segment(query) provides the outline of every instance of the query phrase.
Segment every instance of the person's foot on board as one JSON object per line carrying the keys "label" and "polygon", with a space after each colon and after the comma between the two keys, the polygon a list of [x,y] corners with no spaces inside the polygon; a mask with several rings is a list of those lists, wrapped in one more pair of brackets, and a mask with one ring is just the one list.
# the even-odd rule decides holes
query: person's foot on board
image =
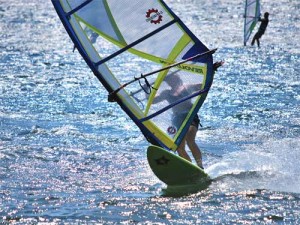
{"label": "person's foot on board", "polygon": [[199,167],[204,170],[204,168],[202,164],[202,161],[201,160],[197,160],[196,162]]}

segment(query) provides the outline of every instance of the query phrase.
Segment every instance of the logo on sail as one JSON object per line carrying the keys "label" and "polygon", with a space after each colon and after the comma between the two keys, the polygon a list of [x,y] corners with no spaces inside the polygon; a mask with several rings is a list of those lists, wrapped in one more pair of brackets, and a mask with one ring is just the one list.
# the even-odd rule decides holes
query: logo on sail
{"label": "logo on sail", "polygon": [[153,9],[149,9],[146,14],[146,22],[155,23],[153,24],[158,24],[162,21],[163,15],[162,17],[163,11],[158,11],[160,10],[156,9],[151,8]]}
{"label": "logo on sail", "polygon": [[170,126],[170,128],[169,126],[167,130],[168,134],[173,135],[177,132],[177,130],[174,126]]}

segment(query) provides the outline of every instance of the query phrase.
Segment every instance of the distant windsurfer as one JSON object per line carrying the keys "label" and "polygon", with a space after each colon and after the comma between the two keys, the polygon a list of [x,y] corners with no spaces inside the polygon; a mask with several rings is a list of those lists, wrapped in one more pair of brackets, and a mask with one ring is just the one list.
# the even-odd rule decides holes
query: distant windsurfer
{"label": "distant windsurfer", "polygon": [[257,32],[254,36],[251,43],[252,47],[254,44],[256,40],[257,42],[258,47],[260,47],[260,42],[259,40],[265,32],[269,22],[269,13],[267,12],[264,13],[264,18],[260,18],[257,20],[261,22],[261,23],[259,28]]}
{"label": "distant windsurfer", "polygon": [[[152,103],[155,104],[160,102],[166,99],[170,104],[189,95],[194,92],[201,89],[201,83],[190,85],[183,85],[183,82],[177,74],[171,74],[166,77],[165,82],[172,88],[163,91],[155,97]],[[185,136],[180,144],[177,149],[178,154],[182,157],[186,159],[191,162],[192,161],[190,157],[187,153],[185,149],[185,144],[187,144],[192,153],[193,156],[198,166],[203,169],[202,159],[202,155],[201,151],[195,141],[196,135],[200,124],[200,120],[197,114],[194,117],[192,122]],[[172,108],[174,115],[172,121],[175,126],[179,129],[188,112],[185,112],[185,109],[191,109],[193,105],[191,101],[187,100],[183,102],[176,105]],[[223,61],[214,63],[214,71],[216,71],[218,67],[222,66],[224,62]]]}

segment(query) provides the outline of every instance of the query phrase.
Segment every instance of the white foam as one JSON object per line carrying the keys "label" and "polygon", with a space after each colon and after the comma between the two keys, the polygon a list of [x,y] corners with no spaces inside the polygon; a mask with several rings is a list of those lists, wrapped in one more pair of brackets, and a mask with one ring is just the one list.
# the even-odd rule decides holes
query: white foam
{"label": "white foam", "polygon": [[[206,171],[212,178],[225,177],[220,182],[220,185],[227,185],[228,188],[267,189],[276,191],[280,191],[300,193],[300,178],[299,180],[300,166],[299,162],[300,156],[300,143],[299,138],[294,139],[286,138],[287,139],[275,140],[268,140],[260,145],[254,145],[246,146],[244,150],[242,151],[231,153],[227,155],[219,162],[208,167]],[[244,176],[230,176],[233,175],[237,175],[239,174],[244,174]],[[223,182],[228,184],[221,184]],[[226,175],[229,179],[226,179]]]}

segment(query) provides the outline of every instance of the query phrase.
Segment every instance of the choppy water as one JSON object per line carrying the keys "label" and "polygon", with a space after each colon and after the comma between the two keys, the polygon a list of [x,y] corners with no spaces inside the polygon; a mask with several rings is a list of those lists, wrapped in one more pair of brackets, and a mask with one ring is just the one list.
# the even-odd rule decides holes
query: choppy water
{"label": "choppy water", "polygon": [[0,223],[25,224],[71,224],[76,223],[123,224],[300,224],[300,138],[300,115],[299,111],[300,93],[300,71],[299,16],[300,2],[295,0],[263,1],[263,10],[270,12],[271,23],[261,41],[261,48],[242,46],[242,25],[243,3],[226,0],[215,1],[189,0],[167,0],[168,4],[209,48],[219,47],[215,60],[225,59],[226,63],[218,72],[210,94],[200,112],[204,127],[198,133],[197,142],[203,151],[206,171],[216,180],[207,189],[192,194],[170,193],[151,171],[146,161],[146,148],[148,144],[134,125],[116,105],[107,102],[107,93],[94,77],[77,52],[72,53],[72,45],[53,8],[50,1],[36,1],[0,0],[0,183]]}

